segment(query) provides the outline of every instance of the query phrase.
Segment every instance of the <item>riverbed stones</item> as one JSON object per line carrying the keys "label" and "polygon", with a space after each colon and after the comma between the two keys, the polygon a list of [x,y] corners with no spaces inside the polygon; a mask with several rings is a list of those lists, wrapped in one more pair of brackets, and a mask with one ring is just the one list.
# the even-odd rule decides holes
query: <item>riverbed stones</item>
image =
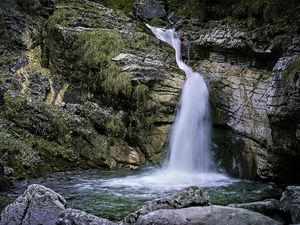
{"label": "riverbed stones", "polygon": [[139,218],[135,224],[138,225],[148,225],[152,224],[167,225],[171,224],[174,225],[190,225],[194,224],[209,225],[222,225],[226,224],[235,225],[262,225],[260,224],[269,225],[279,225],[284,224],[261,214],[244,209],[234,208],[222,206],[207,206],[203,207],[194,207],[179,209],[167,209],[155,211],[139,217]]}
{"label": "riverbed stones", "polygon": [[131,224],[133,223],[141,216],[159,209],[177,209],[189,207],[194,206],[205,206],[210,205],[210,203],[206,194],[201,188],[195,186],[191,186],[184,189],[171,196],[164,197],[148,202],[141,208],[137,211],[127,216],[124,220],[125,223]]}

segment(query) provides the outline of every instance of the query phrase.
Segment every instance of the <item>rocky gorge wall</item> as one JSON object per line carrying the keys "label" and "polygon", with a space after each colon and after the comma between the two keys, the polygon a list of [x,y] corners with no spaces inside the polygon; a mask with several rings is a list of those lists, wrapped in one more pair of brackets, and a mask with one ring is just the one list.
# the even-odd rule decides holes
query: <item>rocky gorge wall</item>
{"label": "rocky gorge wall", "polygon": [[[284,3],[265,1],[233,1],[225,4],[220,1],[122,1],[95,1],[79,0],[63,1],[39,0],[14,1],[2,0],[0,14],[1,18],[0,49],[0,108],[0,161],[4,168],[12,168],[16,177],[75,168],[136,168],[145,164],[159,162],[165,153],[165,146],[168,132],[173,120],[173,116],[184,77],[176,66],[173,49],[152,36],[142,22],[147,20],[150,24],[176,27],[184,44],[185,59],[207,78],[211,91],[214,137],[214,148],[215,158],[221,168],[236,176],[254,179],[264,179],[282,181],[299,181],[298,175],[293,172],[299,168],[300,157],[299,144],[299,12],[297,0]],[[286,15],[281,14],[285,8]]]}

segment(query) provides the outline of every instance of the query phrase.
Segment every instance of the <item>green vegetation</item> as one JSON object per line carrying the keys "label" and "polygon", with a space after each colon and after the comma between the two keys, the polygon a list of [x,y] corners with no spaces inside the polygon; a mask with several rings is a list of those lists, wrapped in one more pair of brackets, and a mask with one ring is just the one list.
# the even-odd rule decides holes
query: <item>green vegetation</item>
{"label": "green vegetation", "polygon": [[137,1],[135,0],[105,0],[104,3],[110,8],[117,10],[121,10],[127,14],[130,12],[131,12],[131,10],[133,6],[133,4]]}
{"label": "green vegetation", "polygon": [[5,82],[5,78],[2,76],[0,76],[0,85]]}
{"label": "green vegetation", "polygon": [[124,123],[122,119],[122,118],[117,115],[115,116],[111,116],[108,120],[106,125],[106,129],[107,127],[109,133],[114,136],[125,136],[126,132],[126,128]]}
{"label": "green vegetation", "polygon": [[69,25],[69,21],[71,18],[78,17],[80,16],[77,10],[73,9],[69,7],[65,7],[63,8],[59,8],[56,10],[55,10],[53,14],[49,19],[47,23],[47,28],[48,32],[50,32],[58,25],[64,26],[68,26]]}
{"label": "green vegetation", "polygon": [[128,36],[128,40],[127,40],[131,48],[139,49],[140,50],[145,49],[145,48],[147,45],[148,40],[149,36],[147,34],[140,32],[134,37]]}
{"label": "green vegetation", "polygon": [[145,103],[148,97],[149,90],[148,86],[147,86],[143,84],[140,84],[136,86],[134,91],[133,94],[133,98],[137,101],[137,105],[140,105]]}
{"label": "green vegetation", "polygon": [[5,0],[0,0],[0,7],[2,7],[2,6],[5,2]]}
{"label": "green vegetation", "polygon": [[39,0],[18,0],[16,1],[19,6],[24,10],[29,13],[32,14],[36,13],[36,10],[41,7],[41,1]]}
{"label": "green vegetation", "polygon": [[131,94],[132,89],[131,84],[131,78],[129,73],[125,72],[120,72],[119,70],[115,69],[111,69],[107,71],[106,78],[101,84],[101,85],[107,93],[116,95],[121,94],[122,94],[125,96],[130,96]]}
{"label": "green vegetation", "polygon": [[124,42],[117,30],[101,29],[96,30],[89,30],[80,32],[77,39],[76,44],[78,51],[79,55],[81,55],[83,62],[87,65],[92,67],[98,64],[102,64],[110,62],[111,58],[121,53],[125,46]]}
{"label": "green vegetation", "polygon": [[210,1],[204,0],[187,0],[183,1],[173,0],[167,0],[167,6],[169,9],[169,11],[175,11],[178,16],[185,18],[197,18],[204,21],[218,19],[223,19],[229,16],[231,16],[237,19],[255,18],[260,23],[265,23],[286,20],[291,17],[292,14],[297,17],[295,13],[293,13],[298,6],[299,9],[299,3],[295,0],[289,0],[285,1],[277,0],[272,1],[266,0],[229,0],[225,1],[219,0]]}

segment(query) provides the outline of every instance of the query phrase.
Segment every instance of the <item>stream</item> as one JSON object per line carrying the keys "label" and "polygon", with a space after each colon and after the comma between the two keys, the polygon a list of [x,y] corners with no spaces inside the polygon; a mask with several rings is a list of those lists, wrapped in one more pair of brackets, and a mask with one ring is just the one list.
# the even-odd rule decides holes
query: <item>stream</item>
{"label": "stream", "polygon": [[232,203],[252,202],[269,198],[279,198],[283,189],[271,183],[262,183],[243,180],[233,179],[221,174],[214,173],[208,174],[191,174],[166,171],[155,168],[147,168],[142,170],[97,171],[98,170],[79,171],[56,173],[40,178],[33,178],[14,182],[15,187],[12,192],[8,193],[8,197],[16,197],[23,193],[29,185],[34,183],[41,184],[52,189],[66,198],[68,207],[79,209],[95,215],[113,220],[121,220],[127,215],[138,209],[147,201],[174,193],[179,190],[192,185],[196,185],[204,188],[208,195],[212,204],[217,204],[224,205]]}

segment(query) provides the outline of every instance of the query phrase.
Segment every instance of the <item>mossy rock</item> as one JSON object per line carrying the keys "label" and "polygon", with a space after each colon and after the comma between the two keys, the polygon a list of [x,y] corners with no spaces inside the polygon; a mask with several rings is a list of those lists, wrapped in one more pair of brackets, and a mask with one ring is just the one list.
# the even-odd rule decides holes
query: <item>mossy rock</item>
{"label": "mossy rock", "polygon": [[137,0],[104,0],[105,5],[110,8],[117,10],[121,10],[127,14],[130,13],[134,4]]}
{"label": "mossy rock", "polygon": [[119,54],[124,50],[125,46],[124,42],[120,35],[118,31],[109,29],[97,29],[93,30],[89,30],[83,31],[78,34],[76,44],[78,52],[82,57],[81,60],[86,64],[91,67],[96,65],[105,63],[110,61],[112,57],[113,57]]}

